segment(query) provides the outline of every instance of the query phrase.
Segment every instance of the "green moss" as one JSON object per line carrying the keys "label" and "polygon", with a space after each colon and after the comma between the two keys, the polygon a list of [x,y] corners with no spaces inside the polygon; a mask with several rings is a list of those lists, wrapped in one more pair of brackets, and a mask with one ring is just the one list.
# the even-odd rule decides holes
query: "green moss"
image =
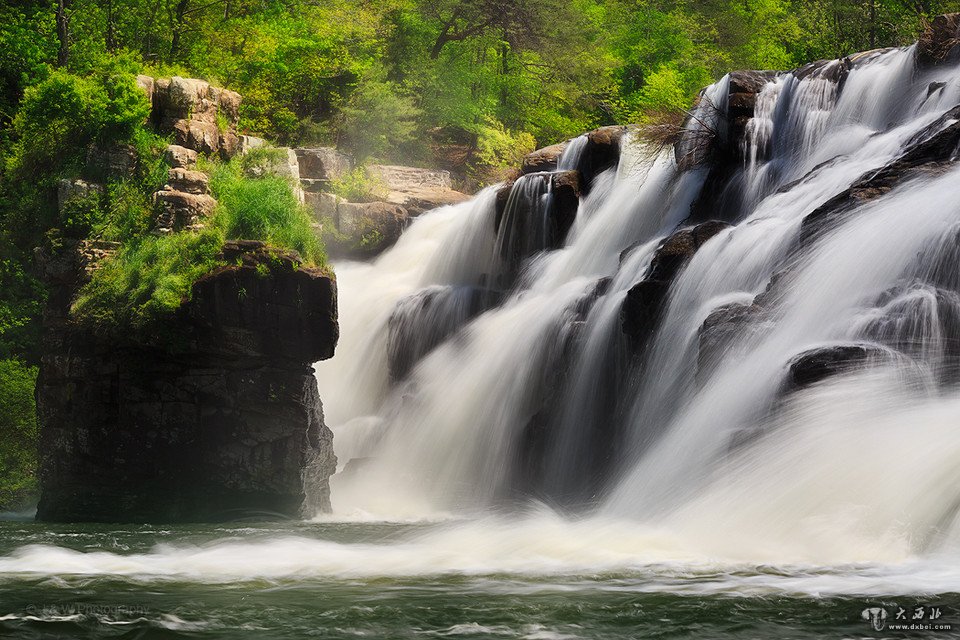
{"label": "green moss", "polygon": [[0,510],[4,511],[22,509],[35,499],[37,488],[37,462],[38,438],[34,392],[37,374],[37,368],[13,359],[0,360]]}
{"label": "green moss", "polygon": [[74,317],[81,323],[100,333],[127,335],[131,337],[156,335],[162,337],[163,319],[178,309],[184,300],[189,299],[194,282],[223,263],[217,258],[223,244],[223,235],[219,229],[213,228],[197,232],[188,232],[159,236],[148,235],[123,247],[115,257],[104,262],[80,293],[72,308]]}

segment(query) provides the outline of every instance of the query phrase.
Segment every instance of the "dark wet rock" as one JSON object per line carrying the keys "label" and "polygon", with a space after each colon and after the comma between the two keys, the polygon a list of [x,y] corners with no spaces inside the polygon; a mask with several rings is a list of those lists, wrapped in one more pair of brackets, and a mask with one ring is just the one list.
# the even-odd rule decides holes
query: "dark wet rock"
{"label": "dark wet rock", "polygon": [[438,286],[425,289],[403,299],[398,302],[388,321],[388,338],[387,345],[388,367],[391,380],[403,380],[420,360],[452,336],[476,316],[500,302],[503,293],[481,287],[457,286],[442,287]]}
{"label": "dark wet rock", "polygon": [[677,164],[681,170],[709,168],[708,175],[699,195],[692,205],[688,222],[693,223],[710,219],[731,220],[735,219],[740,206],[738,194],[728,192],[731,179],[742,164],[747,125],[754,116],[757,96],[764,86],[777,76],[779,72],[742,70],[729,73],[728,95],[724,96],[722,104],[704,105],[705,94],[701,93],[696,108],[713,109],[711,116],[716,116],[716,125],[712,127],[685,127],[674,147]]}
{"label": "dark wet rock", "polygon": [[555,237],[552,243],[553,247],[559,247],[564,241],[569,230],[575,221],[581,195],[583,178],[579,171],[573,170],[554,174],[551,179],[551,217],[556,228]]}
{"label": "dark wet rock", "polygon": [[495,230],[503,241],[501,246],[502,256],[511,270],[515,270],[524,259],[539,252],[562,247],[567,235],[575,220],[584,182],[582,174],[577,170],[559,172],[531,174],[522,177],[518,182],[501,187],[496,196]]}
{"label": "dark wet rock", "polygon": [[296,253],[274,251],[257,242],[232,242],[223,249],[226,265],[195,283],[192,296],[163,326],[168,343],[126,336],[112,340],[74,324],[69,313],[72,291],[88,277],[80,270],[56,280],[44,319],[47,329],[37,388],[38,417],[41,433],[41,498],[37,519],[51,521],[156,522],[222,521],[243,518],[296,518],[329,509],[328,478],[335,469],[331,432],[325,425],[311,364],[331,356],[338,337],[334,281],[324,272],[303,268]]}
{"label": "dark wet rock", "polygon": [[494,225],[495,231],[499,231],[500,227],[512,189],[516,181],[509,181],[498,188],[495,197],[495,210]]}
{"label": "dark wet rock", "polygon": [[927,94],[927,98],[929,98],[933,95],[941,90],[946,87],[946,82],[931,82],[928,86]]}
{"label": "dark wet rock", "polygon": [[797,355],[788,365],[788,378],[787,382],[789,389],[800,389],[810,386],[828,378],[864,367],[873,359],[888,359],[892,356],[889,351],[876,345],[866,344],[843,344],[816,348]]}
{"label": "dark wet rock", "polygon": [[627,132],[627,126],[607,126],[587,133],[587,142],[583,150],[577,168],[582,174],[581,188],[584,194],[588,193],[592,187],[594,179],[601,173],[607,170],[618,166],[621,152],[621,146],[623,139]]}
{"label": "dark wet rock", "polygon": [[645,280],[636,284],[628,291],[621,310],[621,323],[623,332],[639,346],[653,330],[665,305],[670,283],[656,280]]}
{"label": "dark wet rock", "polygon": [[814,77],[829,81],[842,86],[849,74],[851,63],[848,57],[837,60],[820,60],[809,63],[793,71],[793,75],[799,80]]}
{"label": "dark wet rock", "polygon": [[664,308],[671,284],[682,269],[699,249],[711,238],[730,226],[725,223],[714,221],[709,221],[691,228],[681,229],[667,238],[656,251],[646,277],[628,291],[621,310],[621,326],[624,333],[630,338],[636,350],[642,345],[655,326]]}
{"label": "dark wet rock", "polygon": [[710,375],[718,361],[736,341],[744,338],[746,334],[760,330],[760,325],[767,312],[759,305],[735,302],[719,306],[708,315],[698,331],[697,380],[702,382]]}

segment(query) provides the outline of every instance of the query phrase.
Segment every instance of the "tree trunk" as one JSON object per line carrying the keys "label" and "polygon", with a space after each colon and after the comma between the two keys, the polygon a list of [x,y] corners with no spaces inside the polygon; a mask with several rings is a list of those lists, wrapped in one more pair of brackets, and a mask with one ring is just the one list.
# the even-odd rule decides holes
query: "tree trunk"
{"label": "tree trunk", "polygon": [[172,35],[171,46],[169,57],[170,62],[175,61],[180,52],[182,32],[184,25],[186,14],[189,8],[190,0],[179,0],[176,7],[171,26]]}
{"label": "tree trunk", "polygon": [[106,6],[107,20],[105,38],[105,46],[108,52],[112,53],[116,50],[115,31],[115,20],[113,0],[107,0]]}
{"label": "tree trunk", "polygon": [[66,67],[69,59],[69,17],[67,13],[69,0],[58,0],[56,11],[56,26],[59,45],[57,63],[59,67]]}

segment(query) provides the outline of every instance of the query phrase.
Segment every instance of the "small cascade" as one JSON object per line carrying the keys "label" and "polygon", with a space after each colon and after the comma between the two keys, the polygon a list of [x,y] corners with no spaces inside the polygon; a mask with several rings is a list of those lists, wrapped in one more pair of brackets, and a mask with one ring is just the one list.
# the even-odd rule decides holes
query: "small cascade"
{"label": "small cascade", "polygon": [[557,161],[557,171],[564,171],[577,170],[580,168],[584,153],[589,143],[588,135],[584,134],[569,141]]}

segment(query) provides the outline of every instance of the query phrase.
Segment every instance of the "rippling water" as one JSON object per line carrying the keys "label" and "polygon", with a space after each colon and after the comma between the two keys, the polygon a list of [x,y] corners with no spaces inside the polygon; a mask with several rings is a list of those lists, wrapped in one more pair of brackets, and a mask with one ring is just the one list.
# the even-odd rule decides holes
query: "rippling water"
{"label": "rippling water", "polygon": [[[960,573],[955,562],[907,560],[892,565],[778,566],[681,560],[650,532],[626,538],[616,525],[591,522],[568,523],[537,516],[528,528],[547,531],[540,545],[521,532],[528,527],[487,520],[428,523],[341,523],[329,522],[177,527],[39,524],[11,521],[0,525],[0,635],[21,638],[84,637],[127,638],[611,638],[760,638],[885,637],[860,617],[864,607],[886,607],[892,620],[899,607],[912,613],[916,606],[940,608],[939,622],[960,629]],[[951,637],[951,631],[921,631],[922,637]]]}

